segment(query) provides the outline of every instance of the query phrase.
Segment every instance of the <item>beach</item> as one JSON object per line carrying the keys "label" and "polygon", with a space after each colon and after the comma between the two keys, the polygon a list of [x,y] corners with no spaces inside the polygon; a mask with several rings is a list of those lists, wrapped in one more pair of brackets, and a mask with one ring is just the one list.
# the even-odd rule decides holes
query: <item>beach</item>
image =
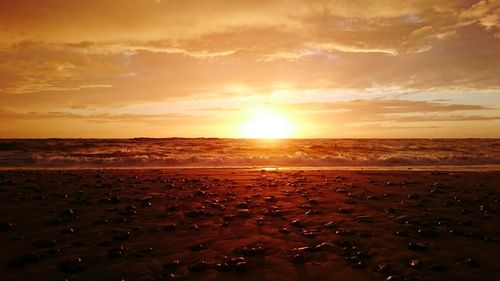
{"label": "beach", "polygon": [[293,169],[174,168],[175,169],[0,170],[0,264],[2,280],[415,280],[500,280],[500,273],[497,264],[500,257],[498,208],[500,171],[456,171]]}

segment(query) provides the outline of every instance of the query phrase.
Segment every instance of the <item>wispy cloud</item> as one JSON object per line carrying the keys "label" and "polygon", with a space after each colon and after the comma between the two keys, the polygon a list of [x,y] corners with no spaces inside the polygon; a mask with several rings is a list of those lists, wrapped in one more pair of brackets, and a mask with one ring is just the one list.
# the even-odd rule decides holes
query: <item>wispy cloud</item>
{"label": "wispy cloud", "polygon": [[[259,96],[265,104],[278,90],[291,97],[300,92],[314,92],[325,96],[324,102],[329,102],[328,93],[344,91],[344,100],[357,99],[352,93],[373,93],[375,97],[385,96],[385,100],[360,101],[343,104],[315,104],[316,107],[346,107],[336,113],[358,120],[371,118],[400,123],[421,122],[453,122],[495,122],[499,105],[442,104],[429,100],[418,103],[393,100],[401,92],[444,92],[472,95],[479,91],[500,92],[500,0],[419,0],[397,1],[342,0],[332,1],[298,0],[256,1],[203,0],[79,1],[69,4],[61,0],[51,0],[42,5],[36,0],[23,1],[4,1],[0,3],[2,26],[0,33],[0,101],[3,107],[17,113],[39,112],[38,118],[65,118],[69,120],[93,120],[97,122],[125,122],[155,120],[153,116],[136,116],[134,112],[120,119],[112,113],[115,109],[133,105],[229,99],[237,97]],[[47,115],[41,113],[68,111],[79,116]],[[301,107],[318,100],[303,94]],[[111,115],[93,116],[92,110]],[[18,115],[19,119],[28,120],[28,116]]]}

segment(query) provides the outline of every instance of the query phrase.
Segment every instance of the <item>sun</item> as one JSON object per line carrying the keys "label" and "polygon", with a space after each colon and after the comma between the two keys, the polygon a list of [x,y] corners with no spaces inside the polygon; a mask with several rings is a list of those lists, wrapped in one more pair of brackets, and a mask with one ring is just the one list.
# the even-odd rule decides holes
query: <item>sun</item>
{"label": "sun", "polygon": [[268,109],[255,109],[250,111],[250,115],[248,119],[242,126],[242,133],[243,137],[250,138],[261,138],[266,139],[283,138],[287,138],[291,137],[294,130],[294,126],[292,122],[281,112],[275,111]]}

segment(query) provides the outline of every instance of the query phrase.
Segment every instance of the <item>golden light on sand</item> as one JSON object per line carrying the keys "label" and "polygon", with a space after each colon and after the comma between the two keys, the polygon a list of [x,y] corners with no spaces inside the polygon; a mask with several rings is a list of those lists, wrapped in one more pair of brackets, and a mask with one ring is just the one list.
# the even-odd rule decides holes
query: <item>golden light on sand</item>
{"label": "golden light on sand", "polygon": [[279,138],[288,138],[292,136],[294,129],[294,125],[288,117],[284,114],[280,112],[267,109],[256,109],[250,111],[249,117],[247,121],[242,126],[242,136],[248,138],[262,138],[266,139]]}

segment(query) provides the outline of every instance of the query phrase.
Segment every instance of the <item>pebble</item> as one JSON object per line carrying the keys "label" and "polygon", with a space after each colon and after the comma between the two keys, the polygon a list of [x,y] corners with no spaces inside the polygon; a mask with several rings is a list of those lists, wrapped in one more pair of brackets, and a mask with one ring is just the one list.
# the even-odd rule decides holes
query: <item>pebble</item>
{"label": "pebble", "polygon": [[277,199],[273,196],[266,196],[268,197],[264,197],[264,201],[269,202],[275,202],[276,200]]}
{"label": "pebble", "polygon": [[420,229],[416,232],[421,236],[426,237],[435,237],[439,236],[439,233],[437,231],[430,229]]}
{"label": "pebble", "polygon": [[247,268],[247,262],[245,261],[240,261],[235,264],[234,269],[239,272],[245,271]]}
{"label": "pebble", "polygon": [[319,244],[314,247],[314,251],[319,252],[317,251],[331,250],[335,248],[336,247],[332,244],[327,242],[324,242]]}
{"label": "pebble", "polygon": [[417,259],[411,259],[409,264],[410,268],[415,269],[420,269],[422,265],[421,266],[421,262]]}
{"label": "pebble", "polygon": [[218,271],[223,272],[237,271],[239,272],[247,270],[248,266],[248,264],[245,258],[243,257],[236,257],[234,258],[224,257],[224,261],[215,265],[215,269]]}
{"label": "pebble", "polygon": [[314,231],[303,229],[301,233],[301,234],[305,236],[305,237],[312,238],[316,237],[316,233],[312,232]]}
{"label": "pebble", "polygon": [[394,208],[388,208],[384,211],[387,212],[385,213],[392,214],[396,212],[396,209]]}
{"label": "pebble", "polygon": [[71,234],[75,233],[75,229],[70,227],[66,228],[62,231],[64,232],[62,233]]}
{"label": "pebble", "polygon": [[282,214],[282,213],[280,209],[277,208],[279,207],[274,206],[270,208],[264,212],[264,215],[269,216],[275,216],[275,217],[283,215]]}
{"label": "pebble", "polygon": [[13,225],[12,224],[11,222],[1,222],[0,225],[0,231],[6,231],[11,230]]}
{"label": "pebble", "polygon": [[67,209],[61,213],[60,216],[63,217],[74,217],[76,214],[74,210],[71,209]]}
{"label": "pebble", "polygon": [[356,268],[364,268],[366,265],[366,263],[357,256],[348,256],[344,258],[350,265]]}
{"label": "pebble", "polygon": [[284,227],[280,228],[279,232],[285,234],[289,234],[290,232],[290,231],[287,227]]}
{"label": "pebble", "polygon": [[62,263],[59,267],[60,271],[64,272],[65,273],[75,273],[83,271],[85,268],[85,267],[81,258],[79,257],[75,257],[73,258],[68,260]]}
{"label": "pebble", "polygon": [[192,272],[199,272],[206,271],[208,268],[208,263],[205,261],[201,261],[193,265],[189,266],[188,270]]}
{"label": "pebble", "polygon": [[408,243],[408,247],[410,250],[417,251],[423,251],[427,250],[427,246],[425,244],[414,242],[410,242]]}
{"label": "pebble", "polygon": [[145,247],[147,248],[143,248],[136,251],[135,254],[136,257],[141,258],[146,256],[152,252],[153,250],[153,248],[151,247]]}
{"label": "pebble", "polygon": [[176,229],[176,224],[174,223],[166,225],[163,228],[163,230],[168,231],[175,231]]}
{"label": "pebble", "polygon": [[233,268],[226,263],[225,262],[223,263],[216,263],[215,268],[217,271],[222,272],[229,272],[233,270]]}
{"label": "pebble", "polygon": [[113,248],[109,250],[108,251],[107,253],[109,258],[113,258],[111,259],[118,258],[124,256],[125,252],[125,250],[123,246],[118,246],[120,247]]}
{"label": "pebble", "polygon": [[194,244],[190,246],[190,250],[193,251],[199,251],[203,250],[207,248],[205,244],[199,243],[201,244]]}
{"label": "pebble", "polygon": [[236,207],[236,208],[243,209],[248,209],[249,207],[248,203],[246,202],[241,202],[237,204]]}
{"label": "pebble", "polygon": [[261,246],[253,247],[245,247],[247,246],[240,248],[237,252],[242,255],[247,256],[260,256],[265,255],[266,251],[264,250],[266,249]]}
{"label": "pebble", "polygon": [[116,240],[128,240],[131,234],[132,233],[128,230],[116,229],[112,232],[114,232],[113,239]]}
{"label": "pebble", "polygon": [[335,228],[337,227],[337,223],[334,221],[330,221],[326,223],[323,225],[323,226],[327,228]]}
{"label": "pebble", "polygon": [[351,210],[346,208],[340,208],[339,207],[338,212],[342,214],[346,214],[351,213]]}
{"label": "pebble", "polygon": [[120,201],[120,197],[118,195],[114,195],[109,198],[109,203],[116,204],[118,204]]}
{"label": "pebble", "polygon": [[479,264],[475,259],[471,258],[465,258],[459,263],[466,265],[470,267],[479,267]]}
{"label": "pebble", "polygon": [[170,212],[179,210],[179,208],[178,204],[172,204],[174,205],[170,205],[166,207],[166,211],[169,211]]}
{"label": "pebble", "polygon": [[350,229],[340,229],[336,231],[336,235],[345,236],[350,236],[356,234]]}
{"label": "pebble", "polygon": [[306,259],[304,255],[300,254],[296,254],[291,257],[290,262],[294,264],[302,264],[306,262]]}
{"label": "pebble", "polygon": [[383,274],[390,274],[392,271],[392,267],[390,265],[386,264],[379,264],[377,270],[377,272],[379,272]]}
{"label": "pebble", "polygon": [[180,260],[178,259],[171,261],[164,264],[163,268],[166,269],[174,269],[179,268],[182,264]]}
{"label": "pebble", "polygon": [[102,218],[98,220],[95,222],[95,224],[100,225],[104,224],[108,224],[108,219],[104,218]]}
{"label": "pebble", "polygon": [[57,244],[56,240],[52,239],[45,239],[41,240],[37,240],[32,242],[32,246],[35,248],[49,248],[54,246]]}
{"label": "pebble", "polygon": [[47,251],[48,254],[53,255],[61,253],[61,249],[57,248],[49,248]]}
{"label": "pebble", "polygon": [[418,199],[418,195],[414,194],[408,194],[407,197],[409,200],[414,200]]}
{"label": "pebble", "polygon": [[304,213],[306,215],[314,215],[320,213],[318,210],[309,210]]}
{"label": "pebble", "polygon": [[249,209],[240,209],[236,211],[236,216],[243,218],[247,218],[251,216],[251,213]]}
{"label": "pebble", "polygon": [[369,223],[373,221],[373,220],[372,216],[368,215],[363,215],[355,217],[355,220],[362,223]]}
{"label": "pebble", "polygon": [[304,222],[302,220],[298,219],[293,219],[295,220],[290,221],[290,225],[297,227],[302,227],[304,226]]}
{"label": "pebble", "polygon": [[176,275],[172,273],[169,272],[165,273],[161,273],[161,274],[157,276],[156,281],[169,281],[178,280],[177,275]]}
{"label": "pebble", "polygon": [[395,232],[395,235],[402,237],[407,237],[409,236],[409,232],[406,230],[399,230]]}

